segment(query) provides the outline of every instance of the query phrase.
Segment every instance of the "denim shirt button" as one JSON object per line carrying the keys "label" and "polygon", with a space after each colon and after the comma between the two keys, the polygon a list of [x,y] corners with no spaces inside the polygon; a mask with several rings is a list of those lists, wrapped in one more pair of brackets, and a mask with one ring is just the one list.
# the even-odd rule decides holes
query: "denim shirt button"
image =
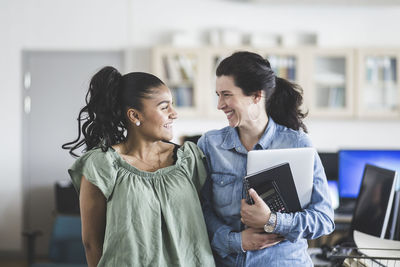
{"label": "denim shirt button", "polygon": [[221,183],[222,186],[224,182],[223,181],[219,182]]}

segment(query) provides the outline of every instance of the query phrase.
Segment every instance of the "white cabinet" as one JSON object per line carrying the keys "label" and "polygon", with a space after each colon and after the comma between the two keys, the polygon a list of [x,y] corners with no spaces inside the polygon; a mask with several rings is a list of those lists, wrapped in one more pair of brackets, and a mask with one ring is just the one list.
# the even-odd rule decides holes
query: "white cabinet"
{"label": "white cabinet", "polygon": [[400,98],[399,69],[400,49],[364,49],[359,49],[357,53],[358,66],[359,66],[357,74],[358,76],[358,96],[357,115],[360,117],[375,118],[400,118]]}
{"label": "white cabinet", "polygon": [[216,67],[222,59],[239,50],[253,51],[268,59],[276,75],[289,80],[298,84],[303,88],[304,98],[304,109],[309,110],[309,117],[336,118],[369,118],[373,117],[386,118],[400,118],[400,96],[399,71],[400,49],[374,49],[301,47],[287,48],[220,47],[208,47],[184,48],[165,46],[158,46],[153,49],[153,72],[163,80],[172,91],[174,95],[174,101],[180,117],[195,117],[217,119],[224,119],[224,114],[217,109],[217,99],[215,91]]}
{"label": "white cabinet", "polygon": [[328,49],[317,48],[308,50],[308,66],[306,67],[307,73],[307,80],[304,84],[307,103],[311,116],[321,117],[352,117],[354,114],[354,51],[351,49]]}

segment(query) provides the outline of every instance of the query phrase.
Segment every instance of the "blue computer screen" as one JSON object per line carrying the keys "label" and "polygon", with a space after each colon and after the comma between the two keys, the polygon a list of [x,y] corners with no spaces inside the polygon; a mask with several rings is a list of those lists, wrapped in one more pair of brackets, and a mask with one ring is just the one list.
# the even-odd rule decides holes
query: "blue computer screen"
{"label": "blue computer screen", "polygon": [[400,150],[339,150],[339,169],[338,173],[339,183],[339,194],[340,198],[357,198],[359,191],[363,174],[364,168],[367,163],[383,168],[394,170],[400,173]]}

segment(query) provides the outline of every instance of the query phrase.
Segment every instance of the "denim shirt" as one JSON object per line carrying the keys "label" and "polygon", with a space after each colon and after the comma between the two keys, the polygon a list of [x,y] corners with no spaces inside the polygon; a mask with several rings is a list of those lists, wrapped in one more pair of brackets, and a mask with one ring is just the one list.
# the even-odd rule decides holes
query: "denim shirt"
{"label": "denim shirt", "polygon": [[[247,151],[240,141],[236,128],[226,127],[222,129],[210,131],[204,134],[198,141],[198,145],[205,154],[207,159],[209,176],[202,190],[203,210],[214,255],[218,266],[283,266],[287,264],[294,266],[312,266],[312,262],[307,252],[307,239],[314,239],[332,232],[334,228],[334,215],[329,194],[327,182],[323,167],[317,153],[315,155],[313,185],[311,201],[302,211],[293,213],[277,213],[277,223],[274,232],[283,236],[285,240],[271,247],[260,250],[244,252],[242,248],[241,235],[242,224],[240,218],[241,199],[245,197],[242,192],[243,184],[243,178],[246,174],[247,158]],[[259,141],[255,146],[253,150],[305,147],[311,147],[310,138],[302,131],[296,131],[278,124],[270,118],[267,127]]]}

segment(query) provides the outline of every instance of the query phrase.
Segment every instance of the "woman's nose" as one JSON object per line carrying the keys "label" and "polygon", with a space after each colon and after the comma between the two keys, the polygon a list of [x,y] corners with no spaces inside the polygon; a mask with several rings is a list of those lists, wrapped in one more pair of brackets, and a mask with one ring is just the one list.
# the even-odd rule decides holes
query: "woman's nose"
{"label": "woman's nose", "polygon": [[178,117],[178,115],[174,107],[171,107],[171,112],[169,116],[169,118],[173,119],[177,119]]}
{"label": "woman's nose", "polygon": [[225,102],[221,96],[218,96],[218,100],[217,109],[221,110],[222,109],[225,107]]}

